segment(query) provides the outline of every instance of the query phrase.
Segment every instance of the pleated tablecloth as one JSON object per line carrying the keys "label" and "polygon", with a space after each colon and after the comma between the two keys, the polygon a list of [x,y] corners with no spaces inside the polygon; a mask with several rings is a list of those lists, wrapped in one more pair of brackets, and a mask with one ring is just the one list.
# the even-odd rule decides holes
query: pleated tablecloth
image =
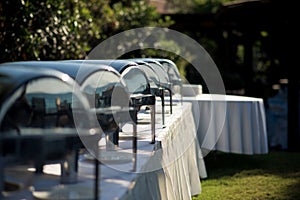
{"label": "pleated tablecloth", "polygon": [[193,112],[195,123],[197,127],[197,135],[199,143],[204,155],[213,150],[218,150],[224,152],[247,154],[264,154],[268,153],[268,144],[265,109],[264,106],[263,99],[242,96],[211,94],[204,94],[193,97],[185,97],[183,98],[185,102],[192,102],[193,106]]}

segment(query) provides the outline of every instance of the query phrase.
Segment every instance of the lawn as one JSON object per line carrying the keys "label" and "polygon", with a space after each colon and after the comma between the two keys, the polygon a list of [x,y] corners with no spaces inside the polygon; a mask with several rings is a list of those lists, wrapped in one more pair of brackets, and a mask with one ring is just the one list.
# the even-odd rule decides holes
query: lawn
{"label": "lawn", "polygon": [[201,180],[202,188],[202,193],[192,198],[194,200],[275,200],[300,200],[300,153],[291,152],[273,151],[268,154],[262,155],[244,155],[216,152],[212,152],[204,158],[208,175],[208,179]]}

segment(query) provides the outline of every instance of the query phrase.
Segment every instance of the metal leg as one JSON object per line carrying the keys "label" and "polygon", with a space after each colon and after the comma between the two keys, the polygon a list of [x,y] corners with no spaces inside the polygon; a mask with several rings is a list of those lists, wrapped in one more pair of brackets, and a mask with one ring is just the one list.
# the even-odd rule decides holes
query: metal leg
{"label": "metal leg", "polygon": [[170,91],[169,89],[170,95],[170,113],[173,114],[172,105],[173,107],[172,93],[171,89]]}
{"label": "metal leg", "polygon": [[61,167],[61,183],[69,184],[70,183],[76,183],[77,181],[76,164],[77,161],[76,150],[72,150],[71,152],[67,154],[66,159],[62,162]]}
{"label": "metal leg", "polygon": [[99,194],[98,189],[100,186],[99,181],[102,181],[100,180],[99,179],[100,170],[99,167],[99,162],[98,160],[100,152],[99,153],[98,143],[96,146],[95,152],[95,156],[96,156],[94,161],[95,163],[94,162],[95,166],[95,177],[94,194],[95,200],[98,200],[99,198]]}
{"label": "metal leg", "polygon": [[155,142],[155,122],[156,124],[155,120],[156,122],[155,117],[155,111],[156,113],[155,108],[155,104],[153,105],[151,105],[151,144],[154,144]]}
{"label": "metal leg", "polygon": [[1,155],[0,158],[0,199],[1,199],[3,198],[2,193],[2,192],[4,189],[4,159]]}
{"label": "metal leg", "polygon": [[114,131],[108,131],[105,136],[106,144],[106,149],[107,151],[111,151],[115,150],[115,144],[113,142],[113,135],[115,134]]}
{"label": "metal leg", "polygon": [[132,144],[133,146],[133,171],[136,171],[137,155],[137,124],[135,123],[133,123],[133,142],[132,140],[133,144]]}
{"label": "metal leg", "polygon": [[165,125],[165,102],[164,93],[163,91],[161,96],[162,104],[162,124]]}
{"label": "metal leg", "polygon": [[114,131],[113,138],[113,142],[116,147],[120,146],[119,145],[119,134],[120,130],[118,125],[118,128]]}

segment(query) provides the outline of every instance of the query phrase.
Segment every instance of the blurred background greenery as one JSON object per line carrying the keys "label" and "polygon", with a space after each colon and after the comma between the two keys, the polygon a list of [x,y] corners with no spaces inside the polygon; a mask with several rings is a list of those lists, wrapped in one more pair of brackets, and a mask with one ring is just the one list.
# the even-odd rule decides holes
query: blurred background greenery
{"label": "blurred background greenery", "polygon": [[[224,0],[80,0],[0,0],[0,63],[12,61],[35,60],[83,59],[93,48],[106,39],[116,34],[129,29],[148,26],[169,28],[188,35],[202,45],[215,62],[222,76],[227,94],[244,95],[263,98],[268,112],[268,99],[276,95],[281,87],[285,88],[288,83],[289,94],[284,97],[284,105],[289,104],[288,118],[289,150],[299,150],[300,146],[299,117],[299,98],[298,53],[296,49],[300,43],[298,25],[299,13],[296,1],[290,0],[242,0],[238,1]],[[265,157],[264,167],[257,166],[256,158],[243,157],[238,169],[242,173],[238,176],[250,176],[254,173],[253,179],[244,181],[257,183],[257,175],[266,174],[266,167],[271,167],[273,171],[267,171],[271,176],[261,179],[267,183],[263,193],[258,193],[251,188],[245,191],[254,192],[250,194],[248,198],[241,192],[244,188],[229,188],[238,199],[284,199],[286,195],[282,193],[282,198],[277,193],[278,188],[274,188],[275,193],[267,193],[272,185],[277,185],[276,181],[281,183],[280,188],[290,187],[290,182],[278,181],[277,176],[284,176],[285,172],[281,172],[286,166],[290,166],[288,172],[294,176],[292,182],[296,181],[290,193],[298,195],[295,191],[299,191],[299,158],[299,153],[290,157],[285,154],[272,154]],[[124,55],[124,57],[161,57],[173,60],[177,65],[182,75],[191,84],[202,84],[204,93],[208,91],[201,77],[189,63],[177,54],[183,49],[175,41],[171,41],[166,38],[162,45],[174,48],[174,53],[151,49],[144,49]],[[238,158],[233,156],[224,168],[225,161],[219,159],[220,165],[212,159],[207,162],[211,174],[217,174],[216,179],[226,177],[220,181],[227,185],[240,186],[244,185],[224,182],[232,175],[233,164]],[[203,186],[203,194],[195,199],[215,199],[216,195],[224,196],[224,187],[215,187],[220,184],[214,180],[205,180]],[[288,160],[291,164],[281,162],[274,165],[274,160]],[[247,171],[249,166],[258,167],[258,171]],[[222,199],[234,199],[227,196]],[[228,181],[236,181],[234,177]],[[277,194],[277,198],[271,195]],[[254,193],[258,195],[253,197]]]}
{"label": "blurred background greenery", "polygon": [[144,1],[134,1],[126,0],[118,1],[96,0],[42,0],[38,1],[28,0],[20,0],[8,1],[0,1],[0,56],[1,62],[7,61],[26,60],[46,60],[73,59],[84,58],[89,51],[95,46],[108,37],[124,30],[144,26],[168,26],[171,22],[168,17],[161,19],[155,8]]}
{"label": "blurred background greenery", "polygon": [[[241,1],[223,0],[136,0],[43,0],[36,1],[32,0],[1,0],[0,5],[0,62],[23,60],[44,60],[77,59],[83,58],[97,45],[109,37],[122,31],[144,26],[166,27],[188,35],[200,43],[211,56],[216,64],[223,78],[227,94],[245,95],[259,97],[266,99],[275,94],[274,85],[279,84],[279,80],[288,78],[288,69],[293,63],[291,51],[293,41],[295,37],[289,33],[294,32],[293,25],[296,20],[293,1],[273,0],[245,0]],[[150,49],[146,49],[125,55],[129,57],[162,57],[171,59],[176,63],[182,75],[192,84],[202,84],[204,92],[208,92],[205,84],[200,74],[187,62],[176,54],[182,49],[173,41],[166,40],[163,44],[174,48],[174,53],[167,52]],[[292,76],[295,70],[290,70]]]}

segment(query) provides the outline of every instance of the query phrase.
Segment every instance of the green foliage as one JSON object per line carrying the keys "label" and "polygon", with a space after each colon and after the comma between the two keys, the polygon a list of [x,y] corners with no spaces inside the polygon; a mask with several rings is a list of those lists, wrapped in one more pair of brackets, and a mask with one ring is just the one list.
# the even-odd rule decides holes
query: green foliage
{"label": "green foliage", "polygon": [[144,1],[117,1],[115,4],[113,1],[101,0],[41,0],[37,1],[31,0],[21,0],[9,1],[0,1],[0,61],[33,60],[48,60],[85,58],[87,52],[106,38],[118,32],[132,28],[146,26],[168,26],[172,21],[168,18],[162,20],[156,10]]}
{"label": "green foliage", "polygon": [[170,11],[181,13],[215,13],[222,4],[228,2],[235,1],[233,0],[187,0],[183,1],[179,0],[168,0],[168,6]]}
{"label": "green foliage", "polygon": [[89,37],[94,37],[97,33],[97,31],[92,29],[92,21],[89,13],[83,13],[85,6],[75,0],[60,1],[52,0],[30,1],[21,0],[16,2],[6,1],[2,3],[3,15],[0,39],[1,47],[1,61],[27,60],[45,60],[64,59],[74,57],[81,55],[83,50],[87,48],[87,43],[85,39]]}
{"label": "green foliage", "polygon": [[113,8],[116,14],[116,19],[118,23],[119,28],[123,30],[126,30],[131,28],[135,28],[143,26],[153,26],[157,25],[157,22],[155,21],[158,17],[158,13],[156,11],[154,7],[150,7],[146,2],[142,1],[133,1],[128,4],[124,4],[124,0],[119,2],[113,5]]}

